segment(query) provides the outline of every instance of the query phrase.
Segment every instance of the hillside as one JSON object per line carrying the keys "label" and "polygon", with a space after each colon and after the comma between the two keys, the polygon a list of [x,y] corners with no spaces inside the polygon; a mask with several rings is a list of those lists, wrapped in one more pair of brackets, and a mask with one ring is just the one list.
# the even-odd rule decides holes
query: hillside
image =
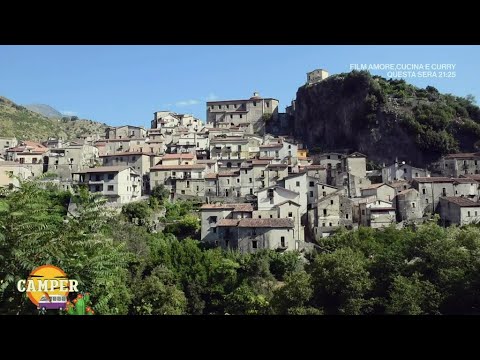
{"label": "hillside", "polygon": [[63,114],[58,111],[52,107],[48,105],[44,104],[28,104],[30,105],[25,105],[23,106],[29,110],[49,118],[62,118]]}
{"label": "hillside", "polygon": [[300,139],[312,149],[327,151],[338,149],[348,149],[352,151],[360,151],[378,163],[392,163],[396,157],[417,166],[424,166],[444,154],[462,151],[475,151],[480,143],[480,109],[470,100],[448,94],[440,94],[433,86],[421,89],[407,83],[403,80],[387,80],[378,76],[372,76],[367,72],[353,72],[334,75],[317,84],[303,86],[298,89],[296,99],[295,119],[292,130],[294,135]]}
{"label": "hillside", "polygon": [[20,106],[5,98],[0,96],[0,136],[16,136],[18,139],[39,141],[45,140],[49,137],[63,138],[64,140],[68,140],[91,134],[99,134],[103,135],[107,125],[90,120],[79,120],[73,121],[71,120],[51,119],[31,111],[22,106]]}

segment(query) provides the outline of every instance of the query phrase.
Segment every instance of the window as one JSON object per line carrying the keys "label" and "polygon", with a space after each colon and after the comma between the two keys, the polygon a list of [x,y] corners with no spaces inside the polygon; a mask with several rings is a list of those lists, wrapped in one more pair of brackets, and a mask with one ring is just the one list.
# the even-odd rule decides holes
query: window
{"label": "window", "polygon": [[240,184],[240,179],[239,178],[236,179],[238,184],[239,182]]}
{"label": "window", "polygon": [[330,155],[327,155],[327,159],[330,159],[331,158]]}
{"label": "window", "polygon": [[364,215],[365,215],[365,211],[366,210],[362,209],[361,214]]}
{"label": "window", "polygon": [[20,162],[19,160],[20,164],[24,164],[25,163],[25,159],[24,158],[20,158]]}
{"label": "window", "polygon": [[289,218],[293,217],[293,213],[291,212],[289,212],[288,215],[288,217],[291,217]]}
{"label": "window", "polygon": [[253,181],[253,179],[251,178],[249,178],[249,183],[252,183]]}
{"label": "window", "polygon": [[199,189],[199,186],[196,186],[196,190],[198,193]]}
{"label": "window", "polygon": [[442,188],[442,195],[445,196],[446,196],[446,188]]}
{"label": "window", "polygon": [[279,155],[279,151],[275,151],[275,155],[278,159]]}
{"label": "window", "polygon": [[347,220],[349,218],[349,214],[346,214],[345,217]]}
{"label": "window", "polygon": [[191,187],[190,186],[190,181],[187,180],[186,185],[187,188]]}
{"label": "window", "polygon": [[415,173],[415,177],[418,177],[419,176],[418,173]]}
{"label": "window", "polygon": [[114,185],[108,185],[108,186],[107,190],[110,191],[114,191]]}
{"label": "window", "polygon": [[426,194],[426,190],[424,187],[422,190],[422,194]]}
{"label": "window", "polygon": [[426,201],[427,205],[429,203],[429,199],[427,197]]}
{"label": "window", "polygon": [[244,174],[247,174],[248,172],[248,170],[244,170]]}
{"label": "window", "polygon": [[281,247],[285,247],[285,238],[283,235],[280,240],[282,241],[280,241],[281,243]]}
{"label": "window", "polygon": [[325,209],[323,209],[323,215],[326,216],[327,216],[327,210]]}
{"label": "window", "polygon": [[300,186],[300,182],[298,181],[296,181],[296,187],[299,187]]}
{"label": "window", "polygon": [[477,216],[477,211],[475,211],[475,216]]}
{"label": "window", "polygon": [[103,191],[102,187],[100,185],[96,185],[95,188],[95,190],[96,192]]}
{"label": "window", "polygon": [[270,215],[270,218],[273,218],[273,215]]}
{"label": "window", "polygon": [[217,228],[215,227],[213,227],[213,233],[217,233]]}
{"label": "window", "polygon": [[314,181],[310,181],[309,184],[310,187],[314,187]]}
{"label": "window", "polygon": [[136,161],[136,157],[134,156],[132,156],[132,161]]}
{"label": "window", "polygon": [[326,187],[322,185],[322,189],[324,189]]}
{"label": "window", "polygon": [[253,188],[250,188],[249,191],[250,191],[250,195],[253,195]]}
{"label": "window", "polygon": [[172,171],[172,176],[175,177],[176,176],[176,172],[174,171]]}
{"label": "window", "polygon": [[37,158],[32,158],[32,163],[35,164],[37,163]]}
{"label": "window", "polygon": [[258,218],[261,219],[261,215],[258,215]]}
{"label": "window", "polygon": [[243,115],[241,114],[239,116],[241,120],[243,117]]}
{"label": "window", "polygon": [[477,165],[477,160],[476,161],[475,159],[474,164]]}
{"label": "window", "polygon": [[314,196],[314,192],[312,191],[310,191],[309,194],[310,197],[313,197]]}
{"label": "window", "polygon": [[233,119],[233,115],[231,113],[230,118]]}
{"label": "window", "polygon": [[256,106],[256,102],[254,100],[253,105]]}
{"label": "window", "polygon": [[332,206],[334,204],[334,200],[331,200],[330,203]]}
{"label": "window", "polygon": [[269,107],[269,102],[266,102],[266,107]]}
{"label": "window", "polygon": [[[108,174],[108,180],[113,180],[114,178],[114,174]],[[158,175],[158,173],[155,174]]]}
{"label": "window", "polygon": [[226,179],[227,185],[231,184],[230,183],[230,179]]}
{"label": "window", "polygon": [[415,208],[416,207],[416,203],[414,202],[412,202],[412,208]]}
{"label": "window", "polygon": [[288,149],[291,149],[291,145],[288,145]]}
{"label": "window", "polygon": [[326,196],[326,192],[324,190],[323,192],[323,196],[325,197]]}
{"label": "window", "polygon": [[332,223],[330,221],[329,226],[332,227]]}
{"label": "window", "polygon": [[218,109],[221,109],[221,105],[218,105]]}
{"label": "window", "polygon": [[255,240],[253,240],[252,243],[252,248],[257,249],[257,244],[259,243]]}
{"label": "window", "polygon": [[470,217],[471,216],[471,212],[469,210],[467,213],[468,215],[466,216]]}
{"label": "window", "polygon": [[322,227],[325,227],[327,225],[324,223],[322,223]]}
{"label": "window", "polygon": [[181,190],[181,194],[185,194],[185,190]]}
{"label": "window", "polygon": [[405,174],[407,173],[407,168],[405,168],[403,169]]}

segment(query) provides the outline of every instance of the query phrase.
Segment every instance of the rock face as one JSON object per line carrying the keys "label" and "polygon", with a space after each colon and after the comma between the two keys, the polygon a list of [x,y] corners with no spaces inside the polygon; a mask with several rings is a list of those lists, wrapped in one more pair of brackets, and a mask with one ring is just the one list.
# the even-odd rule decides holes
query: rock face
{"label": "rock face", "polygon": [[[470,110],[476,115],[471,117],[468,111],[464,118],[448,111],[450,107],[442,104],[448,100],[453,101],[452,109],[458,99],[450,95],[451,99],[445,99],[433,88],[428,92],[423,89],[418,89],[401,81],[393,82],[362,72],[353,72],[348,74],[341,74],[330,77],[316,84],[303,86],[298,89],[296,97],[295,119],[293,123],[293,135],[305,143],[309,149],[315,149],[322,152],[339,150],[358,151],[365,154],[372,160],[378,163],[391,163],[397,158],[417,166],[424,166],[435,160],[444,153],[463,150],[468,151],[473,150],[475,141],[479,139],[480,125],[470,119],[478,114],[477,109],[473,104]],[[445,118],[439,117],[438,122],[433,121],[438,107]],[[458,120],[461,125],[454,128]],[[424,119],[424,113],[431,114]]]}

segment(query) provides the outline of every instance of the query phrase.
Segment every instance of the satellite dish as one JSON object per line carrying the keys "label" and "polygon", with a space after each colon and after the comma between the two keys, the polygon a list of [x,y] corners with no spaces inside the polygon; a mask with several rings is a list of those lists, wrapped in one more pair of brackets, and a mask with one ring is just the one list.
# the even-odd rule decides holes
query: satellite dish
{"label": "satellite dish", "polygon": [[402,161],[402,165],[405,165],[405,161]]}

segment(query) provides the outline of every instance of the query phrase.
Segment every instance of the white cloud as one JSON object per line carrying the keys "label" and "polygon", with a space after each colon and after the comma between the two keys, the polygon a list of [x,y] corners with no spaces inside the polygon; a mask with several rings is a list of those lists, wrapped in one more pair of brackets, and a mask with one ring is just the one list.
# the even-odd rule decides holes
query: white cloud
{"label": "white cloud", "polygon": [[190,100],[185,100],[179,101],[174,104],[177,106],[187,106],[196,105],[200,103],[200,101],[195,99],[188,99]]}
{"label": "white cloud", "polygon": [[63,115],[68,116],[76,116],[77,114],[77,112],[68,110],[64,110],[60,111]]}
{"label": "white cloud", "polygon": [[213,93],[210,93],[206,98],[205,100],[208,101],[213,101],[218,99],[218,96]]}

